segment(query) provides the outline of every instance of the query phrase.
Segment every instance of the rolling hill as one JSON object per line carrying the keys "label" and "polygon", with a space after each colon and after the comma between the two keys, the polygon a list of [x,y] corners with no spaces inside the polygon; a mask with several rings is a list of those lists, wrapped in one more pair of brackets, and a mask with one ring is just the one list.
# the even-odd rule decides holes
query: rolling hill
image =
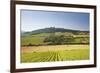
{"label": "rolling hill", "polygon": [[22,35],[37,34],[42,33],[48,33],[61,32],[70,32],[74,33],[79,32],[84,32],[88,33],[90,31],[83,31],[77,30],[67,29],[61,28],[49,27],[50,28],[45,28],[32,31],[28,32],[23,32]]}

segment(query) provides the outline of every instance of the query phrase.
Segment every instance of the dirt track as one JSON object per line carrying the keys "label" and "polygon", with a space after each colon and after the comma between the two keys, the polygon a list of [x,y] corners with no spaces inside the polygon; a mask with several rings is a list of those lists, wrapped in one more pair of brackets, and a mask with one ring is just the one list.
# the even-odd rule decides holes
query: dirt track
{"label": "dirt track", "polygon": [[47,45],[49,46],[32,46],[28,47],[30,46],[26,47],[21,47],[21,52],[39,52],[52,51],[62,50],[66,50],[79,49],[88,49],[89,47],[89,45],[51,45],[53,46],[49,45],[51,46]]}

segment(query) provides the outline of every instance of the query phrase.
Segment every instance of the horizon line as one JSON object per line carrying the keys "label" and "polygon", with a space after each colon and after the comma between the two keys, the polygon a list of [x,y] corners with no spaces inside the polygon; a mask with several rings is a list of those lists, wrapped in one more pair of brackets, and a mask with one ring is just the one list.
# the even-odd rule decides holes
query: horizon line
{"label": "horizon line", "polygon": [[[21,30],[21,32],[30,32],[42,29],[51,28],[61,28],[59,27],[46,27],[42,28],[33,30]],[[86,30],[74,29],[68,28],[69,31],[70,30],[81,31],[88,31],[90,30]],[[68,29],[66,28],[64,28],[60,27],[63,29]]]}

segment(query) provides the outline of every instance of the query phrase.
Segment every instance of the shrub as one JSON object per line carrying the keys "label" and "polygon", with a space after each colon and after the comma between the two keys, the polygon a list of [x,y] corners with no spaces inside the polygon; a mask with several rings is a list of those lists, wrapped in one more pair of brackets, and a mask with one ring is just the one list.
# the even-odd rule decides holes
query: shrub
{"label": "shrub", "polygon": [[65,42],[69,42],[73,41],[73,38],[71,37],[69,38],[68,36],[68,38],[63,35],[58,35],[60,36],[54,35],[47,37],[44,39],[44,42],[48,42],[49,45],[59,45],[67,43]]}

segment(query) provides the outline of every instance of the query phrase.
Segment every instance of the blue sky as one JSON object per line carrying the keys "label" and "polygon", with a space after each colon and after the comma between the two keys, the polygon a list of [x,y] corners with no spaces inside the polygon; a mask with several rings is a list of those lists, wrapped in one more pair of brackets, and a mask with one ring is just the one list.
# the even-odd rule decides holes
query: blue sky
{"label": "blue sky", "polygon": [[43,11],[29,10],[21,10],[21,30],[24,31],[31,31],[39,29],[51,27],[62,28],[68,29],[79,30],[85,31],[89,30],[89,13],[84,13],[80,12],[82,13],[76,12],[61,12],[47,11]]}

